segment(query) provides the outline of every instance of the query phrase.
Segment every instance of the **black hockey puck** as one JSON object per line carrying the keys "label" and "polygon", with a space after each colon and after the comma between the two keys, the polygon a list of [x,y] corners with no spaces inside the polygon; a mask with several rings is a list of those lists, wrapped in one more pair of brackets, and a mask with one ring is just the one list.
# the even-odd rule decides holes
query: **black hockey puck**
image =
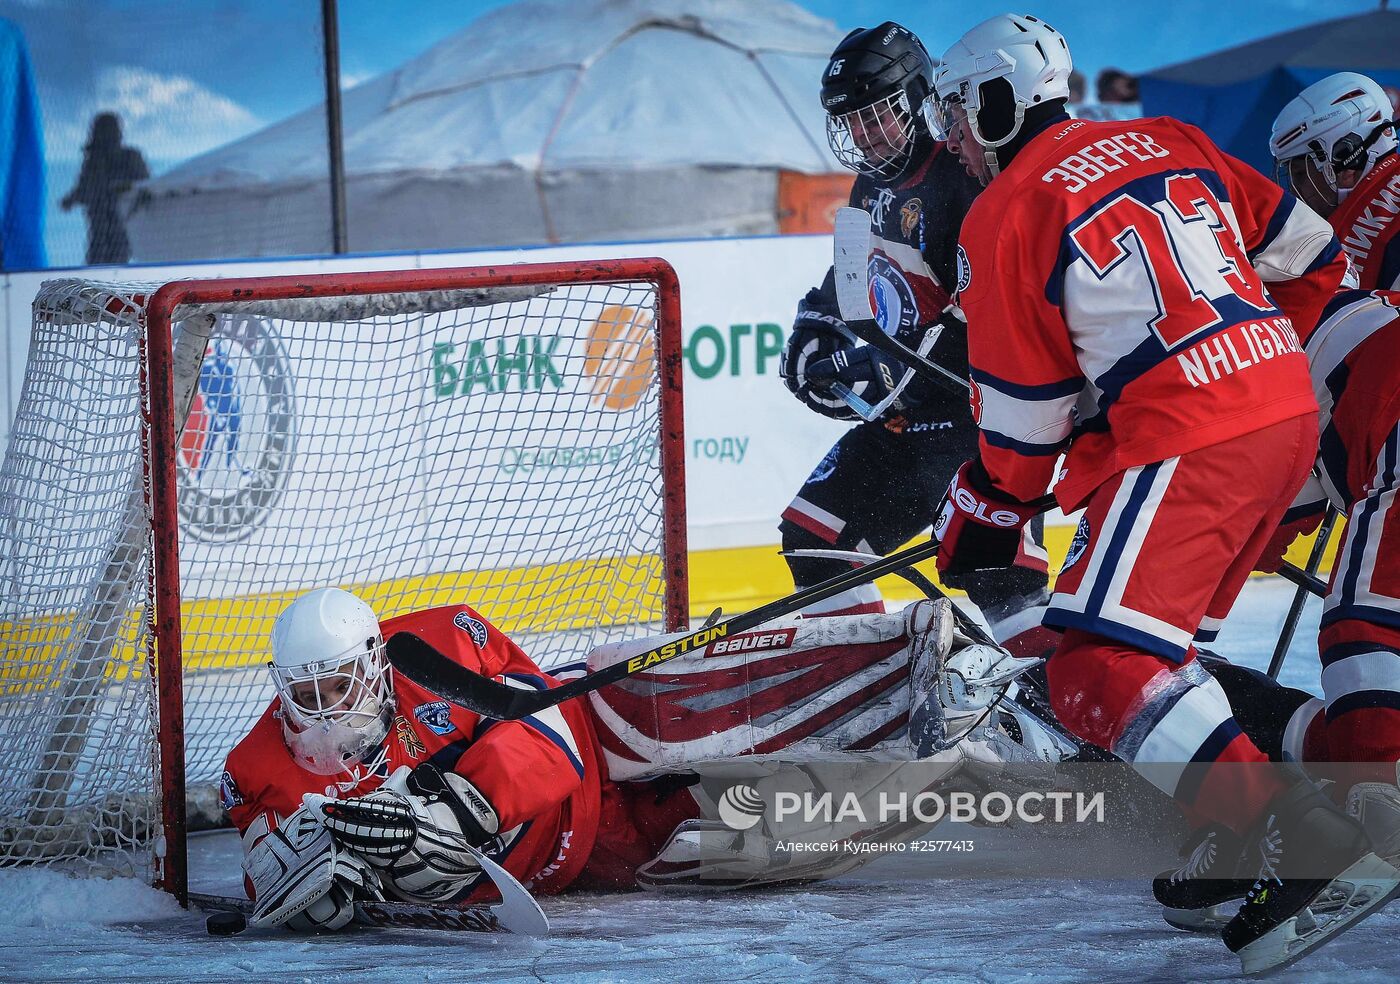
{"label": "black hockey puck", "polygon": [[242,913],[233,911],[214,912],[206,919],[206,929],[209,934],[215,936],[231,936],[240,933],[247,928],[247,919]]}

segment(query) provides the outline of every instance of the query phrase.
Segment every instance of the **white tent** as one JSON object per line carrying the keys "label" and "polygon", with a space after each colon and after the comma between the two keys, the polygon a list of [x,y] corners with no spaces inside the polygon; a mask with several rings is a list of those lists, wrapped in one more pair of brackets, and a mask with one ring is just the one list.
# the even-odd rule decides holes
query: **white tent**
{"label": "white tent", "polygon": [[[834,25],[785,0],[526,0],[487,14],[409,63],[346,91],[343,102],[349,248],[364,251],[756,234],[776,232],[778,171],[826,173],[840,170],[827,148],[817,89],[826,60],[842,35]],[[187,162],[144,186],[129,222],[135,260],[147,261],[328,252],[331,246],[324,113],[319,106]]]}

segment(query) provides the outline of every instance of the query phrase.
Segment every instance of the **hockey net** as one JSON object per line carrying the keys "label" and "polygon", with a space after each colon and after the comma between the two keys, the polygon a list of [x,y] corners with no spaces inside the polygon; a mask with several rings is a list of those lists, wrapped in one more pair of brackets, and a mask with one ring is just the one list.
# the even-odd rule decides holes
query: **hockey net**
{"label": "hockey net", "polygon": [[578,659],[598,644],[684,624],[686,607],[679,305],[674,272],[660,260],[148,284],[48,281],[35,301],[30,357],[0,487],[0,863],[55,862],[150,877],[184,897],[186,802],[213,803],[227,750],[264,711],[273,693],[264,667],[272,619],[300,591],[337,584],[365,596],[382,618],[445,603],[471,603],[548,669]]}

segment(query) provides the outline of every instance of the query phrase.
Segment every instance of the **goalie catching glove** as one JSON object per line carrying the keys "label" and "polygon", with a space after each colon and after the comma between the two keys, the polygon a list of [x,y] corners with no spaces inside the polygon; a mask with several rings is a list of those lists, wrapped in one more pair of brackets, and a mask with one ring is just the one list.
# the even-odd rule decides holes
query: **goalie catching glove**
{"label": "goalie catching glove", "polygon": [[488,843],[499,831],[499,820],[492,804],[470,781],[454,773],[446,773],[428,762],[413,768],[399,767],[380,788],[362,797],[344,800],[306,793],[304,803],[319,816],[336,844],[361,858],[379,872],[387,892],[399,898],[417,902],[451,901],[475,885],[481,871],[472,850]]}
{"label": "goalie catching glove", "polygon": [[963,574],[978,570],[1007,568],[1015,562],[1020,546],[1023,527],[1041,511],[1040,505],[1024,503],[1011,498],[995,487],[978,457],[964,463],[955,475],[939,507],[932,534],[940,543],[936,566],[940,574]]}

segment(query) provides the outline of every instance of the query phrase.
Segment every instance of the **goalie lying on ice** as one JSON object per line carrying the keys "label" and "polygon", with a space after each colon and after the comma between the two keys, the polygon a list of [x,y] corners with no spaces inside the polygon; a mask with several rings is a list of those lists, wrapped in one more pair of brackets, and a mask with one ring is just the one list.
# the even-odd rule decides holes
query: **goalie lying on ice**
{"label": "goalie lying on ice", "polygon": [[[1021,663],[998,650],[977,646],[955,631],[946,602],[923,602],[899,614],[795,621],[714,642],[700,655],[516,722],[485,720],[390,671],[383,640],[396,631],[411,632],[464,666],[523,688],[549,688],[559,683],[469,606],[447,606],[379,621],[368,605],[347,591],[315,590],[292,603],[275,623],[271,643],[276,696],[251,731],[229,754],[221,788],[222,803],[243,836],[246,887],[255,904],[253,924],[334,930],[350,922],[355,899],[380,898],[455,904],[475,903],[492,891],[468,848],[479,849],[536,892],[550,895],[569,887],[618,888],[761,883],[827,877],[869,856],[802,857],[800,865],[774,865],[760,831],[714,830],[715,809],[692,773],[700,763],[748,763],[750,772],[768,762],[932,761],[952,775],[964,759],[1058,758],[1076,749],[1027,710],[1019,709],[1014,743],[987,711]],[[589,660],[592,670],[651,648],[658,640],[643,640],[596,649]],[[826,833],[859,837],[859,829]]]}

